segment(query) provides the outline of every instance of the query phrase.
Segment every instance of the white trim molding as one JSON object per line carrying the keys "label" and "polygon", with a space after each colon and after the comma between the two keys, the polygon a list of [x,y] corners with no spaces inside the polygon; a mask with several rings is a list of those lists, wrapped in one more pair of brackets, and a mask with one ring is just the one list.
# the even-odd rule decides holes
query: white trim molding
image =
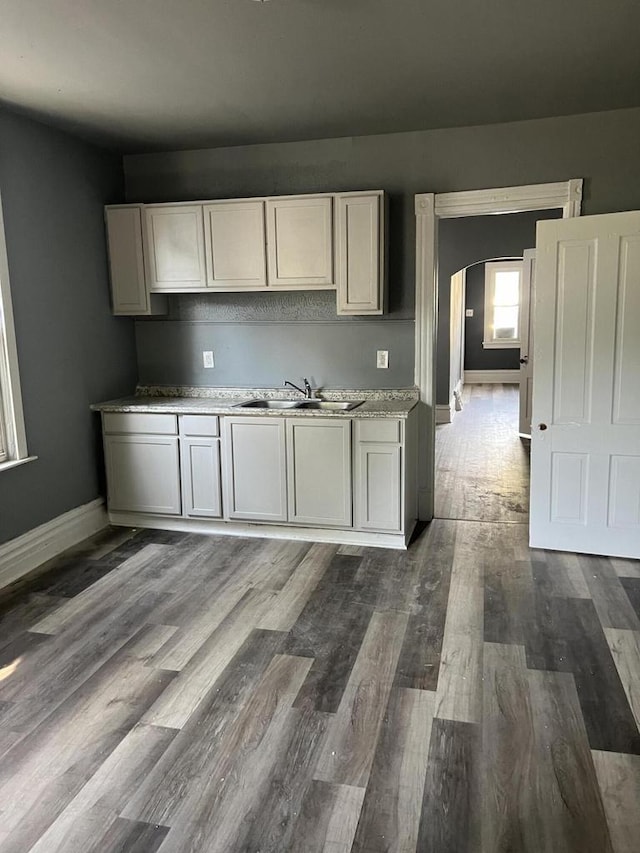
{"label": "white trim molding", "polygon": [[436,404],[436,425],[439,425],[451,423],[453,418],[451,405],[443,404]]}
{"label": "white trim molding", "polygon": [[464,380],[465,384],[519,384],[520,372],[518,369],[505,369],[501,370],[466,370],[464,374]]}
{"label": "white trim molding", "polygon": [[0,590],[64,551],[108,526],[108,519],[103,499],[99,498],[89,503],[71,510],[0,546]]}
{"label": "white trim molding", "polygon": [[581,212],[583,179],[573,179],[563,182],[447,193],[424,193],[415,195],[416,233],[416,311],[415,334],[415,383],[420,390],[418,468],[418,517],[428,522],[433,517],[435,462],[435,425],[436,421],[435,388],[437,305],[437,244],[439,219],[469,216],[502,214],[561,208],[564,219],[579,216]]}
{"label": "white trim molding", "polygon": [[0,330],[0,417],[3,421],[0,438],[3,450],[2,461],[21,460],[28,457],[27,446],[18,361],[9,276],[9,270],[6,246],[2,202],[0,197],[0,321],[1,325]]}

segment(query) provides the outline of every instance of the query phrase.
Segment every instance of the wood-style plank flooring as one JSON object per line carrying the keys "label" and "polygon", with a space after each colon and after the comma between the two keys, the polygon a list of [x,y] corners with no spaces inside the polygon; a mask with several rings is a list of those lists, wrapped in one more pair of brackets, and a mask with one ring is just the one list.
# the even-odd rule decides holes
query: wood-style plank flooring
{"label": "wood-style plank flooring", "polygon": [[463,409],[456,413],[451,424],[438,425],[436,443],[436,490],[435,517],[467,520],[527,523],[529,504],[529,442],[518,437],[518,423],[519,392],[518,385],[470,385],[463,388]]}
{"label": "wood-style plank flooring", "polygon": [[[16,588],[0,614],[0,851],[46,853],[402,853],[628,853],[640,850],[640,564],[528,549],[526,523],[438,518],[422,531],[407,552],[306,543],[197,536],[150,531],[110,531],[59,559],[43,574]],[[475,388],[464,411],[470,419],[476,397],[485,411],[488,391]]]}

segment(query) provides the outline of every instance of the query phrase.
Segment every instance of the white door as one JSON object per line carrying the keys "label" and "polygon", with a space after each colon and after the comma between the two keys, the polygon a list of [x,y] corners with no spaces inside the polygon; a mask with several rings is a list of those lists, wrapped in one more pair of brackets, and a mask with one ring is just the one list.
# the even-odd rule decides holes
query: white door
{"label": "white door", "polygon": [[535,375],[533,405],[530,542],[536,547],[636,558],[640,558],[640,280],[640,211],[538,223],[537,235]]}
{"label": "white door", "polygon": [[533,342],[535,255],[535,249],[528,249],[523,251],[523,260],[521,286],[520,349],[519,404],[519,434],[528,438],[531,434],[533,379]]}

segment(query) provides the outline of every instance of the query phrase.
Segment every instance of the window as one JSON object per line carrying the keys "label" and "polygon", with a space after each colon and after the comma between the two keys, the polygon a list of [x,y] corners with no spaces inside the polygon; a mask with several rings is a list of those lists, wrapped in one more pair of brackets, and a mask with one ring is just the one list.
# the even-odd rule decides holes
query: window
{"label": "window", "polygon": [[34,457],[29,457],[27,452],[18,367],[9,278],[2,205],[0,200],[0,470],[27,461]]}
{"label": "window", "polygon": [[522,273],[522,261],[503,261],[485,263],[485,295],[484,336],[483,347],[488,348],[514,348],[520,346],[521,287]]}

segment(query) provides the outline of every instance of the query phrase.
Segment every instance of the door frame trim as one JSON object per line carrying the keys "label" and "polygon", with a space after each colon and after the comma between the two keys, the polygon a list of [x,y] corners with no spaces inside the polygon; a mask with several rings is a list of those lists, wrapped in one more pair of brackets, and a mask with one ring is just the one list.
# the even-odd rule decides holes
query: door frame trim
{"label": "door frame trim", "polygon": [[419,193],[415,197],[416,233],[416,285],[415,360],[414,381],[420,392],[419,419],[418,484],[418,518],[427,521],[433,519],[434,507],[436,392],[436,339],[437,317],[438,226],[440,219],[470,216],[504,214],[561,208],[565,219],[581,215],[583,179],[577,178],[562,182],[444,193]]}

